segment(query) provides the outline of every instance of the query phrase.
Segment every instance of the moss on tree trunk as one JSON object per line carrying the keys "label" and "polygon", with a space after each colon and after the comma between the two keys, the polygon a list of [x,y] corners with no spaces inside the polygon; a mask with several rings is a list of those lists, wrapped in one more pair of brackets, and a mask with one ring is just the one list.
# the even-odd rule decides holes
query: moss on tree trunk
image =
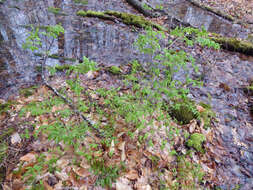
{"label": "moss on tree trunk", "polygon": [[90,11],[91,10],[86,11],[80,10],[82,11],[78,11],[77,14],[78,16],[89,17],[95,17],[107,20],[111,20],[115,21],[115,18],[119,19],[124,23],[128,25],[132,25],[141,28],[152,27],[157,29],[158,30],[163,31],[167,31],[167,29],[166,29],[160,25],[145,19],[145,17],[137,15],[127,13],[115,11],[104,11],[106,12]]}

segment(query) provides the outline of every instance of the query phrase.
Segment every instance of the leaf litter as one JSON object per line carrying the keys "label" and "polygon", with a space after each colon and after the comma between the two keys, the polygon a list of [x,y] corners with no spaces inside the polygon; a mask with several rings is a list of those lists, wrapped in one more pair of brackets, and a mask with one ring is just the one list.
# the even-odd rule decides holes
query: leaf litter
{"label": "leaf litter", "polygon": [[[196,181],[190,170],[193,168],[185,168],[186,174],[181,174],[180,171],[186,163],[201,164],[200,170],[204,170],[206,174],[204,177],[205,186],[212,186],[216,183],[208,184],[209,181],[218,182],[215,172],[219,158],[217,148],[217,143],[213,141],[215,133],[212,129],[205,130],[202,125],[198,125],[197,120],[192,120],[190,124],[181,126],[171,121],[170,125],[179,130],[179,133],[173,133],[171,137],[174,140],[168,139],[169,128],[161,121],[154,121],[152,125],[148,125],[150,118],[145,118],[147,125],[143,130],[137,130],[130,126],[127,126],[124,120],[118,118],[116,131],[114,135],[118,137],[117,141],[112,140],[109,148],[105,147],[100,152],[95,146],[93,154],[93,157],[99,160],[103,160],[104,164],[108,166],[112,163],[118,165],[124,162],[124,168],[116,181],[112,183],[111,189],[157,189],[163,186],[173,186],[176,182],[176,178],[180,178],[181,183],[186,185],[192,185],[192,181]],[[77,156],[73,149],[67,149],[63,143],[59,142],[49,141],[47,134],[39,134],[37,139],[29,137],[30,145],[19,155],[19,159],[15,161],[16,165],[7,165],[6,181],[3,186],[7,189],[10,188],[17,189],[29,188],[26,183],[30,176],[23,177],[29,167],[35,166],[39,155],[46,155],[45,162],[55,157],[61,157],[53,165],[57,170],[44,166],[41,168],[40,175],[35,177],[34,182],[41,180],[45,189],[61,189],[67,186],[80,189],[87,189],[96,186],[96,182],[100,176],[93,173],[90,164],[83,156]],[[88,90],[94,90],[101,87],[109,89],[113,86],[119,86],[121,82],[116,75],[112,75],[104,70],[102,70],[97,73],[90,73],[81,77],[83,86]],[[184,135],[185,130],[191,133],[197,132],[202,133],[206,136],[207,142],[205,143],[206,153],[202,154],[193,151],[192,157],[186,156],[179,161],[176,155],[185,155],[189,148],[185,146],[186,139]],[[49,112],[35,117],[31,112],[21,117],[20,122],[30,121],[32,124],[36,124],[32,133],[39,132],[39,126],[55,122],[57,112],[66,109],[66,104],[60,104],[51,108]],[[54,95],[46,87],[42,86],[36,90],[35,94],[27,98],[21,97],[16,101],[20,102],[12,108],[9,120],[14,120],[18,117],[17,113],[26,105],[35,101],[40,101]],[[64,87],[65,78],[57,76],[50,85],[59,88]],[[88,146],[94,143],[100,144],[102,139],[98,138],[94,139],[87,136],[82,143],[82,146]],[[103,106],[104,100],[95,94],[88,100],[97,101]],[[93,121],[98,122],[99,118],[92,110],[87,114]],[[138,137],[151,131],[154,132],[141,143],[138,139]],[[67,117],[66,122],[78,120],[78,116],[74,115]],[[130,130],[134,131],[134,137],[129,137],[127,133]],[[106,117],[102,118],[104,125],[108,122]],[[83,95],[83,100],[86,101],[88,97]],[[184,179],[181,175],[188,175]],[[102,83],[100,79],[106,79]],[[199,185],[196,189],[202,189]],[[202,106],[197,108],[203,110]],[[222,151],[221,145],[219,150]],[[215,158],[214,162],[211,158]],[[122,69],[127,71],[127,68]],[[173,155],[173,150],[176,150]],[[68,91],[71,95],[71,91]]]}

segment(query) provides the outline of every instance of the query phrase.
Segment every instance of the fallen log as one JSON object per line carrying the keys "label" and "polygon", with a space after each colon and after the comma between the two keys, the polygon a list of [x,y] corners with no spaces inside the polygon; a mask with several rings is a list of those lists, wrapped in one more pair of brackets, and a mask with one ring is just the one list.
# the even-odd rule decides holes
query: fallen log
{"label": "fallen log", "polygon": [[211,34],[213,35],[209,38],[211,39],[215,41],[215,42],[220,44],[223,49],[226,49],[230,51],[238,52],[249,55],[253,55],[253,44],[250,42],[242,40],[235,38],[224,37],[217,34]]}
{"label": "fallen log", "polygon": [[146,19],[145,17],[133,14],[123,12],[113,11],[107,11],[103,12],[95,11],[89,11],[91,10],[85,11],[82,10],[75,13],[79,16],[88,17],[95,17],[107,20],[116,20],[115,18],[119,19],[124,23],[128,25],[132,25],[141,28],[151,27],[161,31],[167,31],[167,29],[166,29],[160,25]]}
{"label": "fallen log", "polygon": [[136,0],[127,0],[125,1],[129,4],[139,12],[143,14],[145,16],[151,17],[155,17],[162,16],[159,13],[155,12],[154,11],[151,6],[150,9],[152,10],[149,10],[143,7],[143,5],[140,1]]}

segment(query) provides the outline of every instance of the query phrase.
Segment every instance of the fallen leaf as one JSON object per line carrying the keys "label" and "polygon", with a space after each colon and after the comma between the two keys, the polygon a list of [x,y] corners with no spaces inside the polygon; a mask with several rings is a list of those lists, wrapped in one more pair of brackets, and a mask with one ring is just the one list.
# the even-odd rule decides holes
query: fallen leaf
{"label": "fallen leaf", "polygon": [[91,173],[86,169],[75,166],[72,167],[74,172],[78,175],[82,177],[87,177],[91,175]]}
{"label": "fallen leaf", "polygon": [[132,186],[131,188],[130,183],[127,179],[123,178],[119,178],[116,182],[116,190],[132,190]]}
{"label": "fallen leaf", "polygon": [[201,107],[203,106],[197,105],[196,108],[200,113],[205,111],[205,108]]}
{"label": "fallen leaf", "polygon": [[61,171],[55,171],[55,176],[61,180],[61,181],[65,181],[69,178],[68,174],[64,171],[59,172]]}
{"label": "fallen leaf", "polygon": [[124,176],[127,178],[131,180],[135,180],[138,179],[139,175],[138,177],[138,172],[135,170],[131,170]]}
{"label": "fallen leaf", "polygon": [[118,148],[120,148],[118,149],[122,151],[121,154],[121,161],[125,161],[126,160],[125,147],[125,142],[124,142],[120,143],[120,144]]}
{"label": "fallen leaf", "polygon": [[37,154],[32,152],[30,153],[29,153],[25,155],[20,158],[20,161],[29,162],[35,161],[36,159]]}

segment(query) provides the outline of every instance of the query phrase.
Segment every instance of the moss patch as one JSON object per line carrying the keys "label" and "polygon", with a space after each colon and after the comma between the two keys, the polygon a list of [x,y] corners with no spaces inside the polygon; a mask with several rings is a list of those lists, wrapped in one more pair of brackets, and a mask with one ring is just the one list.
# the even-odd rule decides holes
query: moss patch
{"label": "moss patch", "polygon": [[66,13],[62,12],[63,11],[59,8],[55,7],[49,7],[48,10],[48,12],[50,12],[57,15],[66,15]]}
{"label": "moss patch", "polygon": [[95,17],[105,19],[114,20],[114,17],[121,19],[123,23],[128,24],[126,25],[131,25],[142,28],[151,27],[155,28],[162,31],[168,31],[163,27],[146,19],[145,18],[145,17],[127,13],[115,11],[104,11],[106,12],[90,11],[91,10],[86,11],[80,10],[82,11],[78,11],[77,14],[78,16],[91,17]]}
{"label": "moss patch", "polygon": [[199,115],[204,121],[204,128],[206,129],[210,127],[211,127],[211,121],[213,117],[214,119],[216,115],[212,110],[211,106],[202,102],[200,102],[199,105],[200,105],[205,109],[204,111],[199,113]]}
{"label": "moss patch", "polygon": [[90,17],[95,17],[108,20],[113,20],[113,17],[108,15],[103,12],[93,11],[90,10],[86,11],[80,10],[82,11],[78,11],[77,13],[77,16]]}
{"label": "moss patch", "polygon": [[192,147],[198,151],[199,152],[204,153],[204,149],[202,147],[203,142],[206,140],[205,136],[203,134],[199,133],[196,133],[192,134],[186,143],[186,144],[188,147]]}
{"label": "moss patch", "polygon": [[166,29],[161,26],[146,19],[142,16],[135,15],[133,14],[125,13],[114,11],[106,11],[105,13],[109,15],[112,15],[118,18],[122,19],[123,22],[128,25],[133,25],[141,28],[152,27],[156,28],[157,29],[162,31],[166,31]]}
{"label": "moss patch", "polygon": [[214,40],[215,42],[220,44],[224,49],[229,49],[227,50],[239,52],[250,55],[253,55],[253,43],[246,41],[240,40],[236,38],[231,38],[223,37],[219,35],[213,33],[214,37],[210,37],[210,39]]}
{"label": "moss patch", "polygon": [[88,0],[74,0],[74,3],[78,3],[83,5],[87,5],[88,4]]}
{"label": "moss patch", "polygon": [[25,96],[23,97],[28,97],[34,94],[35,90],[39,87],[37,86],[30,86],[32,87],[21,89],[20,91],[20,95]]}
{"label": "moss patch", "polygon": [[56,65],[55,68],[57,71],[65,71],[70,69],[71,65],[67,64],[62,64],[64,65]]}
{"label": "moss patch", "polygon": [[180,123],[182,124],[186,124],[190,123],[191,120],[194,119],[198,118],[199,114],[194,104],[190,102],[180,102],[178,103],[177,103],[170,108],[170,115],[174,118]]}
{"label": "moss patch", "polygon": [[117,66],[113,66],[109,67],[109,72],[115,75],[117,75],[121,73],[121,69]]}

